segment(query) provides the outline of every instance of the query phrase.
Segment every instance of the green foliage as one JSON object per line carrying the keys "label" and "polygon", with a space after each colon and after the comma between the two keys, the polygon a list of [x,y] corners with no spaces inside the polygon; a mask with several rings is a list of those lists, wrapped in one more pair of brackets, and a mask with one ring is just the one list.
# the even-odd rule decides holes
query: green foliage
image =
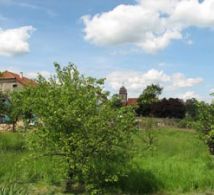
{"label": "green foliage", "polygon": [[214,154],[214,103],[210,104],[203,102],[198,102],[197,105],[197,130],[202,133],[202,135],[208,145],[209,149],[211,154]]}
{"label": "green foliage", "polygon": [[214,106],[212,103],[211,105],[207,103],[203,102],[199,102],[197,105],[198,113],[198,117],[197,115],[198,121],[199,122],[197,128],[200,132],[206,133],[205,134],[212,130],[212,126],[214,125]]}
{"label": "green foliage", "polygon": [[163,88],[162,89],[159,85],[155,85],[154,84],[147,86],[139,97],[138,100],[138,107],[136,111],[138,115],[145,116],[149,116],[151,113],[151,105],[159,100],[159,95],[161,95]]}
{"label": "green foliage", "polygon": [[[13,124],[13,128],[14,132],[16,130],[15,127],[18,120],[22,112],[21,113],[20,107],[21,109],[20,105],[17,105],[14,100],[12,101],[13,98],[11,98],[12,94],[4,94],[0,92],[0,114],[3,118],[2,122],[6,124]],[[15,100],[15,95],[14,98]],[[17,96],[16,98],[18,98]]]}
{"label": "green foliage", "polygon": [[177,123],[177,127],[181,128],[192,129],[196,129],[200,126],[200,122],[199,122],[196,120],[194,120],[188,117],[185,118],[181,120]]}
{"label": "green foliage", "polygon": [[111,103],[113,108],[121,108],[123,105],[121,99],[118,94],[114,94],[111,99]]}
{"label": "green foliage", "polygon": [[157,142],[157,137],[155,135],[154,131],[158,129],[158,126],[156,121],[152,118],[142,118],[141,124],[142,128],[141,130],[142,136],[141,135],[142,141],[143,141],[145,146],[144,150],[149,150],[152,154],[156,149],[155,142]]}
{"label": "green foliage", "polygon": [[194,98],[186,100],[185,104],[186,110],[186,117],[189,118],[193,119],[197,119],[198,112],[198,108],[197,106],[199,102],[198,103],[197,99]]}
{"label": "green foliage", "polygon": [[31,151],[44,156],[58,156],[64,160],[67,164],[67,183],[66,190],[71,191],[76,184],[81,185],[89,191],[101,188],[109,183],[113,183],[118,181],[119,176],[124,175],[126,171],[127,164],[130,160],[132,156],[131,150],[132,146],[132,137],[135,130],[135,118],[132,108],[127,108],[113,109],[111,103],[107,97],[107,93],[103,91],[103,79],[97,80],[93,78],[81,76],[74,65],[69,65],[63,69],[57,64],[55,64],[56,71],[56,75],[48,80],[41,76],[38,79],[37,86],[25,89],[20,92],[13,93],[13,102],[21,112],[31,112],[38,117],[38,129],[29,133],[28,141]]}
{"label": "green foliage", "polygon": [[214,155],[214,129],[213,126],[211,131],[208,131],[210,132],[206,135],[205,136],[205,140],[209,147],[210,153]]}
{"label": "green foliage", "polygon": [[140,96],[138,100],[139,104],[150,104],[158,101],[159,94],[160,95],[161,95],[163,88],[162,89],[159,85],[155,85],[153,84],[146,87],[146,88]]}
{"label": "green foliage", "polygon": [[[26,86],[26,88],[22,90],[17,90],[13,91],[10,95],[10,110],[9,115],[13,122],[14,126],[14,131],[15,129],[16,124],[18,121],[22,121],[24,122],[25,130],[28,128],[29,130],[29,126],[30,122],[34,119],[33,113],[32,115],[31,105],[27,104],[29,103],[28,101],[30,97],[28,97],[27,98],[28,94],[26,94],[28,90],[32,91],[30,90],[35,87],[33,86]],[[23,97],[26,97],[26,100],[27,101],[23,101]]]}
{"label": "green foliage", "polygon": [[6,96],[2,94],[4,93],[0,92],[0,114],[3,115],[5,114],[6,110],[5,97]]}
{"label": "green foliage", "polygon": [[2,118],[2,122],[5,123],[10,123],[12,122],[11,113],[12,109],[11,108],[11,103],[8,95],[6,94],[2,94],[4,93],[0,92],[0,114]]}

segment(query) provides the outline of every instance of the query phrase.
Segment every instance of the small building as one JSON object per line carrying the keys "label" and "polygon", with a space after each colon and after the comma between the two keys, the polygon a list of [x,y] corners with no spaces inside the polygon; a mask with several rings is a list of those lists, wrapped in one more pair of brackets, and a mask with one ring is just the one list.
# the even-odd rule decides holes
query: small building
{"label": "small building", "polygon": [[123,105],[126,106],[124,105],[135,106],[137,105],[137,102],[138,98],[128,98],[128,94],[127,90],[123,85],[119,90],[119,96]]}
{"label": "small building", "polygon": [[138,104],[138,98],[128,98],[127,105],[134,106]]}
{"label": "small building", "polygon": [[4,93],[12,92],[12,91],[16,89],[20,89],[26,86],[33,85],[35,85],[35,81],[33,81],[33,80],[23,76],[23,73],[18,74],[7,71],[0,73],[0,91]]}

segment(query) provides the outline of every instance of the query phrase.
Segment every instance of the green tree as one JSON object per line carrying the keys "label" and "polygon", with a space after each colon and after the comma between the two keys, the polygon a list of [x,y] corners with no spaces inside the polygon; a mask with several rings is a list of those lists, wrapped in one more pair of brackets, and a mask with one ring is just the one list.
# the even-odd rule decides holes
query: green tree
{"label": "green tree", "polygon": [[186,100],[185,104],[186,110],[186,116],[191,119],[196,119],[198,112],[197,114],[197,109],[198,101],[194,98]]}
{"label": "green tree", "polygon": [[161,95],[163,88],[162,88],[158,85],[152,84],[148,86],[147,86],[140,96],[139,97],[138,102],[142,104],[150,104],[158,101],[159,100],[159,96]]}
{"label": "green tree", "polygon": [[38,117],[38,129],[30,133],[31,137],[29,142],[32,150],[44,155],[58,155],[67,165],[67,183],[66,187],[67,191],[71,191],[75,183],[85,187],[85,189],[101,189],[101,186],[117,181],[119,177],[125,174],[127,169],[127,164],[132,156],[132,136],[135,131],[135,117],[132,109],[125,107],[118,109],[113,109],[112,105],[103,89],[104,79],[98,80],[80,75],[78,71],[74,65],[68,65],[67,67],[61,68],[59,64],[55,64],[56,71],[56,75],[48,80],[41,76],[38,77],[37,86],[26,88],[20,92],[16,92],[13,96],[17,106],[20,105],[21,109],[30,111]]}
{"label": "green tree", "polygon": [[115,108],[121,108],[123,105],[121,99],[118,94],[114,94],[111,99],[111,103],[114,109]]}
{"label": "green tree", "polygon": [[213,129],[214,121],[214,105],[203,102],[199,102],[197,105],[198,112],[197,116],[198,120],[198,125],[197,129],[206,134]]}
{"label": "green tree", "polygon": [[29,87],[25,87],[23,90],[19,90],[13,91],[10,95],[10,111],[8,114],[10,117],[12,121],[13,125],[13,129],[15,132],[16,128],[16,125],[18,121],[22,121],[24,123],[24,127],[26,131],[28,127],[29,129],[29,125],[33,118],[34,118],[33,115],[31,108],[30,101],[29,102],[30,95],[28,98],[28,92],[35,88],[35,86],[27,86]]}
{"label": "green tree", "polygon": [[203,138],[204,138],[210,150],[211,154],[214,154],[214,106],[213,104],[209,104],[204,102],[199,102],[197,106],[198,106],[197,123],[197,130],[201,133],[202,137]]}
{"label": "green tree", "polygon": [[6,109],[7,111],[5,102],[6,101],[6,97],[1,91],[0,94],[0,115],[2,115],[6,114]]}
{"label": "green tree", "polygon": [[146,116],[150,115],[151,111],[151,105],[159,101],[159,96],[161,95],[163,88],[162,88],[158,85],[152,84],[148,86],[147,86],[139,97],[138,100],[138,104],[137,113],[140,115]]}
{"label": "green tree", "polygon": [[13,131],[15,131],[15,126],[16,122],[14,116],[12,112],[13,112],[13,108],[9,94],[6,94],[0,93],[0,114],[3,120],[2,122],[10,124],[13,124]]}

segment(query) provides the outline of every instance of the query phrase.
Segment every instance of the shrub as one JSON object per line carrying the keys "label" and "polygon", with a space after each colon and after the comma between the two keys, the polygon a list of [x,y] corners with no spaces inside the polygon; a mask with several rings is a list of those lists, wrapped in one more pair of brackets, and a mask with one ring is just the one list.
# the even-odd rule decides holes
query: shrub
{"label": "shrub", "polygon": [[211,130],[208,134],[207,136],[206,134],[206,141],[209,147],[209,149],[210,153],[214,155],[214,130]]}
{"label": "shrub", "polygon": [[193,121],[193,120],[189,118],[186,118],[181,120],[177,123],[177,125],[180,129],[181,128],[196,129],[198,126],[198,121]]}
{"label": "shrub", "polygon": [[132,136],[135,131],[135,116],[133,110],[127,107],[116,109],[112,108],[112,104],[107,97],[107,93],[103,91],[103,87],[104,79],[98,80],[80,75],[78,71],[74,65],[70,65],[62,69],[57,63],[56,66],[56,75],[48,80],[41,76],[38,79],[36,87],[26,88],[23,91],[17,92],[13,95],[14,105],[28,108],[34,115],[38,117],[38,130],[29,133],[29,145],[32,152],[36,151],[41,155],[56,155],[61,157],[67,164],[67,174],[66,191],[71,191],[77,186],[87,191],[95,191],[101,189],[107,185],[118,181],[119,176],[124,175],[127,170],[127,165],[132,156]]}

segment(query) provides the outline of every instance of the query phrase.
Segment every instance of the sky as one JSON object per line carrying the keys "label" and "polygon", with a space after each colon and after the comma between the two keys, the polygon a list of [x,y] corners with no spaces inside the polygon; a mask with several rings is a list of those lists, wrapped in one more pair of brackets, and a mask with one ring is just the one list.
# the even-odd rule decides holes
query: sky
{"label": "sky", "polygon": [[210,93],[214,91],[214,11],[214,0],[117,0],[12,0],[0,0],[0,71],[9,70],[15,72],[24,72],[24,75],[33,78],[39,73],[47,77],[54,72],[53,63],[57,62],[64,66],[70,62],[75,64],[82,74],[99,78],[106,78],[105,89],[112,93],[117,93],[122,84],[127,88],[129,97],[138,97],[146,86],[153,83],[158,84],[164,88],[162,97],[196,98],[206,101],[211,101]]}

